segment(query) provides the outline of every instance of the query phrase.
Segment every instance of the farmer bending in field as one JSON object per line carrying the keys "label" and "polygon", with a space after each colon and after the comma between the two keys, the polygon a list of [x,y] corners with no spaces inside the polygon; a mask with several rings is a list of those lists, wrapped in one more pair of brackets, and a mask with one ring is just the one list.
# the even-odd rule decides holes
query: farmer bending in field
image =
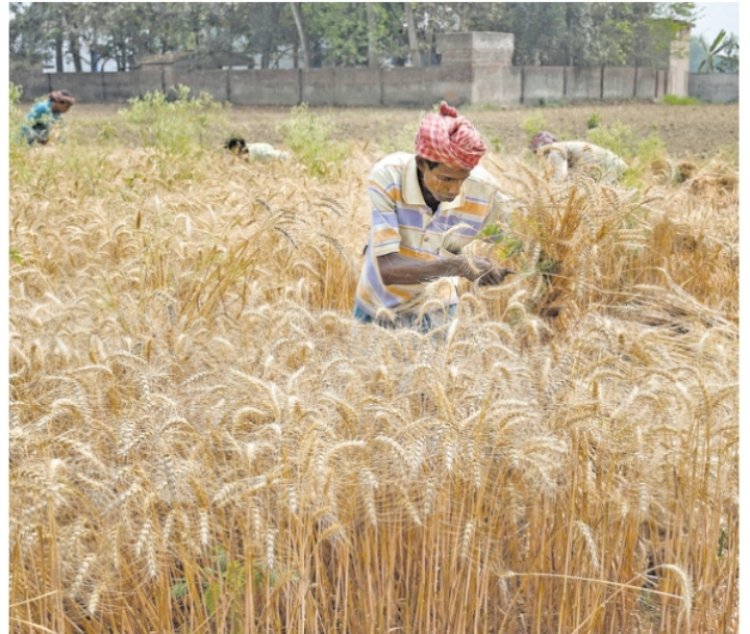
{"label": "farmer bending in field", "polygon": [[609,150],[588,142],[580,141],[560,141],[548,131],[542,131],[533,136],[530,143],[530,149],[545,160],[553,181],[562,182],[571,174],[577,172],[584,172],[603,181],[614,181],[623,173],[627,166],[621,158]]}
{"label": "farmer bending in field", "polygon": [[388,327],[414,327],[423,332],[440,325],[455,314],[457,301],[457,278],[462,277],[482,285],[499,285],[511,271],[499,267],[488,258],[461,254],[461,250],[504,212],[509,199],[500,192],[492,176],[477,164],[487,149],[472,124],[443,101],[438,112],[424,116],[416,137],[415,154],[398,152],[381,159],[370,171],[368,193],[372,207],[371,226],[364,264],[356,291],[354,315],[360,321]]}
{"label": "farmer bending in field", "polygon": [[51,129],[72,106],[75,102],[74,98],[68,91],[59,90],[49,93],[48,98],[35,103],[25,117],[24,124],[21,129],[22,134],[30,146],[36,143],[44,144],[48,142]]}

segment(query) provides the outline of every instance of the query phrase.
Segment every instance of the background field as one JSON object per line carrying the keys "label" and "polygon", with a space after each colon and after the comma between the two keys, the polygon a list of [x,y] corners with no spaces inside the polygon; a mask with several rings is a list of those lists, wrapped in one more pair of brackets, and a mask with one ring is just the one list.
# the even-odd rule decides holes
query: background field
{"label": "background field", "polygon": [[[586,632],[737,632],[738,578],[738,107],[631,104],[467,112],[492,147],[484,162],[516,202],[500,247],[482,252],[507,262],[518,274],[496,290],[464,285],[458,321],[435,337],[359,325],[349,315],[369,222],[365,189],[368,168],[383,152],[409,148],[422,113],[414,110],[255,110],[180,103],[129,109],[83,105],[73,108],[60,135],[46,148],[10,143],[10,626],[14,632]],[[588,178],[552,187],[524,147],[529,127],[543,125],[568,137],[586,135],[591,119],[599,119],[598,137],[617,145],[631,166],[622,183],[608,187]],[[293,154],[287,162],[246,160],[226,153],[221,144],[230,132],[273,143]]]}
{"label": "background field", "polygon": [[[504,153],[516,154],[525,148],[527,137],[520,125],[523,120],[534,115],[541,115],[548,124],[549,129],[567,138],[582,138],[588,129],[587,122],[592,114],[599,114],[604,123],[620,122],[630,127],[637,135],[646,136],[655,132],[664,142],[671,157],[706,157],[727,148],[736,150],[739,137],[738,105],[688,105],[676,107],[638,102],[606,103],[594,102],[585,104],[543,108],[505,108],[475,107],[463,110],[481,130],[487,139],[500,139]],[[380,139],[385,134],[405,128],[412,129],[414,121],[418,121],[421,111],[413,109],[341,108],[314,108],[315,112],[330,116],[337,122],[333,136],[364,141]],[[277,143],[282,141],[274,126],[289,115],[289,108],[256,108],[233,106],[231,120],[240,131],[247,133],[248,139]],[[76,106],[76,117],[96,122],[113,117],[123,107],[110,104],[84,104]]]}

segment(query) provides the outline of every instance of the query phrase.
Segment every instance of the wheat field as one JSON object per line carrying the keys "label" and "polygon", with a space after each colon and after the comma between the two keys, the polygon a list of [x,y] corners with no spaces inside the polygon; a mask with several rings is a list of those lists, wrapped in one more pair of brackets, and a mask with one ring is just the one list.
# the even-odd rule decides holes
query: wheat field
{"label": "wheat field", "polygon": [[679,165],[667,155],[644,166],[636,186],[603,185],[588,177],[553,187],[528,157],[491,152],[483,161],[517,203],[508,229],[522,248],[483,252],[505,260],[517,273],[496,289],[463,284],[457,320],[432,336],[359,324],[349,316],[369,223],[365,181],[369,165],[391,147],[352,137],[338,161],[318,175],[302,160],[259,162],[231,155],[220,146],[226,120],[206,121],[205,136],[180,150],[139,137],[139,128],[119,115],[91,121],[72,110],[65,133],[45,147],[10,146],[9,485],[10,631],[65,633],[261,632],[266,633],[716,633],[737,631],[739,524],[738,493],[738,166],[719,154]]}

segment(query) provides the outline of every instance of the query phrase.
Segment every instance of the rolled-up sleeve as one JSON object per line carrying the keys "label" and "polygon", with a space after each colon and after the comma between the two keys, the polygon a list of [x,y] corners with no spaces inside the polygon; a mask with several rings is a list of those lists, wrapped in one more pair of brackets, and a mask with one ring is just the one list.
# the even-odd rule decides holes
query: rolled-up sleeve
{"label": "rolled-up sleeve", "polygon": [[553,169],[552,174],[552,179],[557,182],[565,181],[568,173],[568,159],[567,152],[562,148],[552,146],[546,154],[546,158]]}

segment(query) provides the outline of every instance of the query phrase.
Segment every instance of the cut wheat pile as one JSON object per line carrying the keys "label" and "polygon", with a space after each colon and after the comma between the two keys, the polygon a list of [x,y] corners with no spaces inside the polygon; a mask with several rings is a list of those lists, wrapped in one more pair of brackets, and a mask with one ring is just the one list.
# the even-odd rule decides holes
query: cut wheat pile
{"label": "cut wheat pile", "polygon": [[349,315],[369,220],[363,179],[378,149],[353,144],[338,176],[312,177],[299,162],[251,163],[212,148],[195,157],[165,159],[156,149],[76,144],[75,139],[36,151],[12,153],[10,219],[10,628],[17,632],[290,632],[321,633],[608,632],[727,632],[736,629],[738,562],[738,207],[736,169],[718,160],[697,165],[684,182],[658,175],[640,191],[582,181],[553,189],[523,162],[492,155],[486,163],[521,204],[512,226],[523,247],[507,253],[517,274],[498,289],[465,287],[457,321],[436,337],[357,324]]}

